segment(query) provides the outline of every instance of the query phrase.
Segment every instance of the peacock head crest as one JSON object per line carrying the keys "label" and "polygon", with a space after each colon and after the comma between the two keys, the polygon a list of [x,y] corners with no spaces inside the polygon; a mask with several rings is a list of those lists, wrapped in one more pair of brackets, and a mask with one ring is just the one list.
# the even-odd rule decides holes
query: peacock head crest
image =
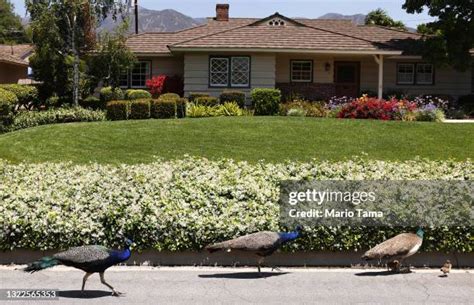
{"label": "peacock head crest", "polygon": [[133,241],[130,239],[125,237],[125,244],[127,247],[131,247],[133,245]]}
{"label": "peacock head crest", "polygon": [[423,239],[424,235],[424,231],[422,227],[419,227],[416,234],[421,238]]}
{"label": "peacock head crest", "polygon": [[299,235],[304,231],[303,226],[299,225],[297,225],[295,229],[295,232],[299,233],[297,234]]}

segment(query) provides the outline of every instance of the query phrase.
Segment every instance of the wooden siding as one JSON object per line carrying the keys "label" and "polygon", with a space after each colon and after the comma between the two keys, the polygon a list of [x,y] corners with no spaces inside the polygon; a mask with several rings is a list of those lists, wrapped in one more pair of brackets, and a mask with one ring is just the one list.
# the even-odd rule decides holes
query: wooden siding
{"label": "wooden siding", "polygon": [[[184,74],[184,68],[183,57],[154,57],[152,60],[152,76],[162,75],[173,76],[177,75],[182,77]],[[142,58],[139,60],[151,60],[146,58]]]}
{"label": "wooden siding", "polygon": [[[185,96],[192,92],[207,92],[214,96],[218,96],[221,92],[228,88],[209,88],[209,54],[186,54],[184,57],[184,86]],[[231,56],[251,56],[251,88],[231,88],[233,89],[242,91],[249,95],[252,88],[275,88],[275,55],[253,54],[240,54],[225,54]],[[221,54],[211,54],[214,55],[223,55]]]}

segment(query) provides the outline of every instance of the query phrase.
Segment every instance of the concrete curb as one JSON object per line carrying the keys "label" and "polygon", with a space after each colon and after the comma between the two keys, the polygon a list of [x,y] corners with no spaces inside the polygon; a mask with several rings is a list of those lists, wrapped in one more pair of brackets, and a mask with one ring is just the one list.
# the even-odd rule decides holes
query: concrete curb
{"label": "concrete curb", "polygon": [[[205,252],[161,252],[153,250],[147,250],[140,253],[134,252],[126,265],[153,266],[256,266],[256,258],[246,253],[236,253],[238,252],[209,254]],[[265,266],[308,267],[359,267],[367,264],[359,258],[362,253],[356,252],[336,252],[322,251],[320,252],[306,252],[286,253],[278,252],[265,259]],[[404,264],[409,264],[415,267],[423,267],[436,268],[442,266],[447,259],[451,260],[454,268],[474,268],[474,253],[454,253],[448,254],[436,252],[425,252],[423,253],[418,253],[406,260]],[[59,251],[43,251],[23,250],[19,250],[0,252],[0,265],[7,265],[11,264],[20,265],[36,260],[44,256],[51,255]],[[376,265],[377,261],[372,263]]]}

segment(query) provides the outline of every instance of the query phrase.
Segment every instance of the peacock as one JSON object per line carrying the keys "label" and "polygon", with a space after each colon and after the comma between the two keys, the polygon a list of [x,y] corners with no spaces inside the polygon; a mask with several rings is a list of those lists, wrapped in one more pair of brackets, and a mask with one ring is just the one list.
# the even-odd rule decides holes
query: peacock
{"label": "peacock", "polygon": [[103,284],[112,290],[112,296],[121,296],[123,293],[117,291],[109,284],[105,281],[104,274],[107,269],[112,266],[127,261],[131,255],[130,247],[133,242],[129,239],[125,238],[125,245],[123,250],[114,250],[98,245],[94,245],[75,247],[63,252],[57,253],[50,257],[44,257],[39,260],[29,264],[23,271],[32,273],[56,266],[57,265],[63,265],[73,267],[82,270],[86,273],[83,279],[81,292],[84,294],[84,290],[87,279],[94,273],[99,273],[101,282]]}
{"label": "peacock", "polygon": [[412,233],[404,233],[400,234],[381,243],[369,250],[362,256],[362,259],[367,260],[385,260],[389,261],[390,266],[396,262],[397,267],[397,271],[398,271],[403,259],[413,255],[419,250],[423,242],[424,232],[422,228],[419,228],[416,234]]}
{"label": "peacock", "polygon": [[301,226],[297,226],[294,232],[279,232],[263,231],[243,236],[233,239],[207,246],[205,249],[211,253],[221,251],[231,252],[232,250],[246,252],[254,254],[258,257],[257,264],[259,274],[261,271],[261,265],[266,257],[272,254],[284,244],[293,241],[299,237],[303,229]]}

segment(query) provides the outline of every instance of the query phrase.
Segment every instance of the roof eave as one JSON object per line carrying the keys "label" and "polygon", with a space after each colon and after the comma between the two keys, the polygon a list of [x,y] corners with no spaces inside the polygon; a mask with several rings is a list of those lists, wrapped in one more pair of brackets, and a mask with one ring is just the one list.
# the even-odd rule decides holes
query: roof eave
{"label": "roof eave", "polygon": [[191,47],[169,46],[170,50],[173,52],[236,52],[243,51],[247,52],[264,53],[295,53],[328,54],[360,55],[402,55],[403,52],[398,50],[317,50],[313,49],[281,48],[230,48],[222,47],[218,48],[204,47]]}
{"label": "roof eave", "polygon": [[30,64],[26,62],[22,63],[14,61],[12,61],[5,59],[0,59],[0,62],[3,63],[9,64],[12,65],[20,66],[24,67],[28,67],[29,65]]}

